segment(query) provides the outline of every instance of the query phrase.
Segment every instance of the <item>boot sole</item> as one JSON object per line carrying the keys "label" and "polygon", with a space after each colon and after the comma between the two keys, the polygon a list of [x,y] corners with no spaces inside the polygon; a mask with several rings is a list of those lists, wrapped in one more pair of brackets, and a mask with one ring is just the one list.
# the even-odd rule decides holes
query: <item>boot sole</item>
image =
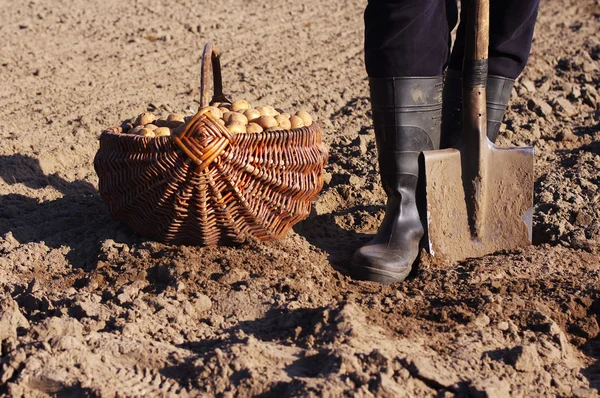
{"label": "boot sole", "polygon": [[351,272],[354,279],[377,282],[385,285],[389,285],[397,282],[401,282],[405,280],[411,272],[411,268],[401,272],[393,272],[365,266],[352,264]]}

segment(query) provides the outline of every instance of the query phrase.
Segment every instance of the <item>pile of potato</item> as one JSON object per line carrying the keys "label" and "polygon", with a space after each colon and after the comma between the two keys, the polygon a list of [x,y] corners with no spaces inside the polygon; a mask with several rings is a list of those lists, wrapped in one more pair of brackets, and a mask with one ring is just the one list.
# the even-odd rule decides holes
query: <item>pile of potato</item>
{"label": "pile of potato", "polygon": [[219,103],[211,103],[206,110],[222,124],[233,134],[248,133],[259,133],[266,131],[287,130],[310,126],[313,122],[312,118],[306,111],[298,111],[293,116],[280,109],[277,109],[269,105],[253,108],[246,100],[238,100],[230,104],[225,102]]}
{"label": "pile of potato", "polygon": [[[254,108],[245,100],[239,100],[232,103],[211,103],[209,107],[204,108],[203,112],[209,112],[213,117],[233,134],[248,133],[260,133],[264,131],[287,130],[310,126],[313,122],[312,118],[306,111],[298,111],[293,115],[271,106],[262,106]],[[159,117],[150,112],[144,112],[135,119],[125,123],[119,128],[113,130],[124,133],[133,134],[149,137],[156,137],[176,135],[181,132],[189,117],[185,118],[177,113]]]}
{"label": "pile of potato", "polygon": [[175,135],[182,130],[184,125],[187,120],[182,116],[178,114],[171,114],[159,117],[150,112],[144,112],[138,116],[135,120],[125,122],[118,130],[123,133],[140,135],[147,137],[158,137]]}

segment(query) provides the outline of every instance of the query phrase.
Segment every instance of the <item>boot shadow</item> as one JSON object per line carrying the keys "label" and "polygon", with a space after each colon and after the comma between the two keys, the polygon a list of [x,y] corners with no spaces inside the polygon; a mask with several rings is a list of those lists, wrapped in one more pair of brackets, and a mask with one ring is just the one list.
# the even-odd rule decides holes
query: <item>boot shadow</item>
{"label": "boot shadow", "polygon": [[350,275],[351,261],[355,251],[369,241],[375,234],[366,234],[343,228],[336,223],[335,217],[354,213],[361,210],[366,211],[373,212],[383,207],[365,206],[355,206],[349,209],[318,215],[314,211],[308,218],[293,227],[294,231],[305,238],[312,245],[327,253],[330,264],[335,270],[345,275]]}

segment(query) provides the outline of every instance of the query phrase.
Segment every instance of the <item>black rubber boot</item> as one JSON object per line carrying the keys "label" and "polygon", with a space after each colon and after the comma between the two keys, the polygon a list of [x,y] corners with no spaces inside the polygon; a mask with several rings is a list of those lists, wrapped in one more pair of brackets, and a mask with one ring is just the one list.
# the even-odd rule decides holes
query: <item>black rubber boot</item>
{"label": "black rubber boot", "polygon": [[442,76],[437,77],[411,77],[380,79],[370,78],[370,91],[376,140],[382,185],[388,197],[385,216],[377,234],[373,239],[355,253],[352,262],[352,274],[354,278],[373,281],[388,284],[404,280],[410,272],[413,264],[418,256],[420,243],[424,230],[417,206],[416,193],[419,174],[419,156],[422,151],[439,148],[442,102]]}
{"label": "black rubber boot", "polygon": [[[443,110],[441,144],[441,148],[446,148],[455,147],[460,139],[462,120],[461,110],[462,108],[462,81],[460,71],[452,70],[447,70],[444,78],[443,99]],[[487,105],[487,135],[489,140],[493,143],[496,141],[499,131],[511,94],[514,83],[513,79],[497,76],[488,76],[486,97]]]}

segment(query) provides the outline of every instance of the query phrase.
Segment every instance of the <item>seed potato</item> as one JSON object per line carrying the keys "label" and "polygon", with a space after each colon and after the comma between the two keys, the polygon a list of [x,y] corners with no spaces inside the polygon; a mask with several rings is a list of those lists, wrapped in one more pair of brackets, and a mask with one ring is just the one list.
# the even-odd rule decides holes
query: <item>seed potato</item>
{"label": "seed potato", "polygon": [[137,135],[141,129],[142,130],[145,127],[141,126],[136,126],[129,130],[130,135],[131,134],[135,134]]}
{"label": "seed potato", "polygon": [[268,129],[269,128],[278,126],[278,124],[275,118],[271,116],[265,116],[262,116],[254,121],[264,129]]}
{"label": "seed potato", "polygon": [[291,124],[289,118],[285,118],[287,117],[280,115],[278,115],[274,117],[277,122],[279,127],[285,130],[289,130],[291,128]]}
{"label": "seed potato", "polygon": [[221,119],[223,117],[223,113],[216,107],[212,106],[210,107],[209,107],[208,111],[211,115],[217,119]]}
{"label": "seed potato", "polygon": [[256,123],[250,122],[246,127],[246,132],[248,133],[252,133],[254,134],[263,132],[263,128],[259,125]]}
{"label": "seed potato", "polygon": [[159,127],[153,130],[153,131],[156,137],[166,136],[170,136],[171,134],[171,130],[167,127]]}
{"label": "seed potato", "polygon": [[310,126],[312,123],[312,117],[305,111],[301,111],[303,110],[296,112],[296,114],[294,114],[302,119],[305,126]]}
{"label": "seed potato", "polygon": [[159,127],[164,127],[168,125],[167,116],[160,116],[154,123],[155,125]]}
{"label": "seed potato", "polygon": [[235,113],[233,112],[225,112],[223,115],[222,119],[226,122],[224,123],[229,123],[231,119],[231,116]]}
{"label": "seed potato", "polygon": [[176,136],[183,132],[184,128],[185,128],[185,124],[180,124],[180,125],[172,129],[171,130],[171,134]]}
{"label": "seed potato", "polygon": [[229,119],[229,123],[239,123],[243,125],[244,125],[248,124],[248,120],[246,116],[245,116],[241,113],[236,112],[232,112],[232,114]]}
{"label": "seed potato", "polygon": [[236,100],[238,101],[234,101],[231,106],[231,110],[235,112],[242,110],[249,109],[251,108],[250,104],[247,101],[243,100]]}
{"label": "seed potato", "polygon": [[244,114],[247,118],[249,122],[253,121],[261,116],[260,112],[256,109],[248,109],[244,111]]}
{"label": "seed potato", "polygon": [[145,128],[143,128],[139,130],[138,134],[145,137],[149,137],[154,138],[155,136],[154,130],[153,132],[152,130]]}
{"label": "seed potato", "polygon": [[246,133],[246,127],[244,124],[236,122],[232,122],[226,126],[229,131],[233,134],[241,134]]}
{"label": "seed potato", "polygon": [[140,114],[136,120],[135,124],[138,125],[146,125],[152,123],[156,120],[156,116],[153,113],[149,112],[145,112],[141,114]]}
{"label": "seed potato", "polygon": [[273,117],[279,115],[279,111],[278,113],[274,108],[267,106],[263,106],[265,107],[257,107],[256,109],[260,112],[261,116],[269,116]]}
{"label": "seed potato", "polygon": [[304,121],[298,116],[292,116],[290,119],[291,129],[295,129],[304,127]]}

